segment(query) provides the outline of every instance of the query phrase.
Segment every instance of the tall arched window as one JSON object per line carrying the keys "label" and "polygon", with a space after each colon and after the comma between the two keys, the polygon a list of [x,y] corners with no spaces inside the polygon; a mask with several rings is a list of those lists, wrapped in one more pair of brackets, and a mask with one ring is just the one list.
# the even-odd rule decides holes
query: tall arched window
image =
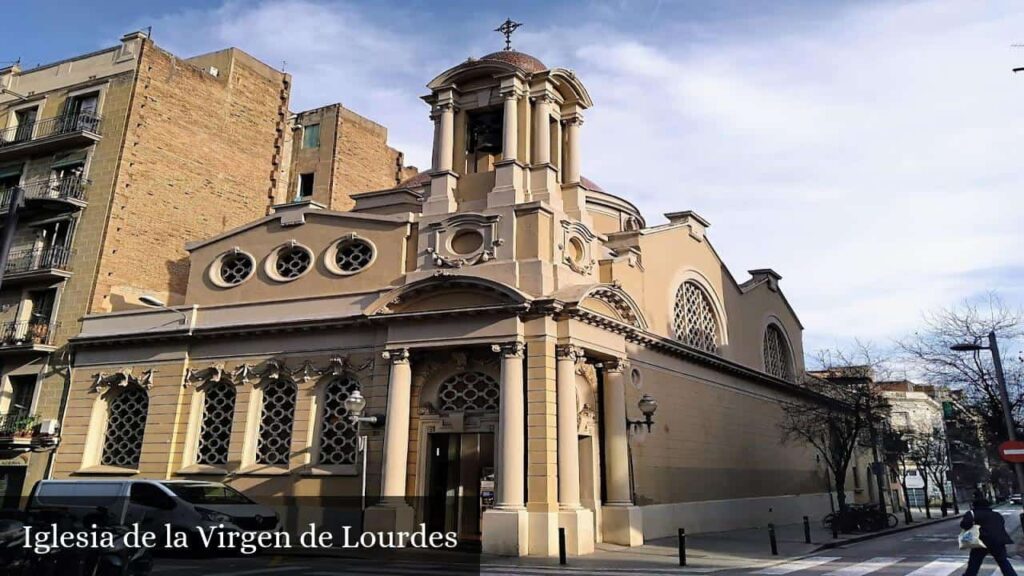
{"label": "tall arched window", "polygon": [[352,391],[358,388],[358,382],[354,377],[346,375],[332,380],[326,384],[322,394],[321,429],[319,448],[319,463],[326,465],[338,465],[355,464],[358,450],[357,428],[348,418],[348,413],[344,403]]}
{"label": "tall arched window", "polygon": [[693,281],[686,281],[678,288],[674,308],[674,329],[676,338],[680,341],[691,346],[710,352],[717,352],[719,328],[715,311],[711,299],[702,287]]}
{"label": "tall arched window", "polygon": [[498,384],[492,377],[480,372],[463,372],[451,376],[442,383],[439,389],[439,411],[443,413],[480,411],[496,411],[499,405],[500,389]]}
{"label": "tall arched window", "polygon": [[141,387],[131,384],[117,392],[108,404],[108,415],[101,460],[103,465],[135,469],[139,464],[148,412],[148,393]]}
{"label": "tall arched window", "polygon": [[290,382],[283,380],[273,380],[263,385],[259,435],[256,453],[257,464],[288,466],[296,403],[296,387]]}
{"label": "tall arched window", "polygon": [[769,324],[765,330],[763,348],[765,371],[769,374],[787,380],[792,379],[793,373],[791,362],[791,356],[787,339],[782,331],[775,325]]}
{"label": "tall arched window", "polygon": [[198,464],[213,465],[223,465],[227,463],[229,446],[234,414],[236,392],[233,384],[229,382],[215,381],[207,384],[204,393],[204,405],[196,460]]}

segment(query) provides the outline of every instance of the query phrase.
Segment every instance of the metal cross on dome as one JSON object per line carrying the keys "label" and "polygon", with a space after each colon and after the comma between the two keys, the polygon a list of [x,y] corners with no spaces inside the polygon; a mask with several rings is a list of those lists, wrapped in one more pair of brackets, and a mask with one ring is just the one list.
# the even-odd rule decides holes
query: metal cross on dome
{"label": "metal cross on dome", "polygon": [[505,37],[505,50],[512,50],[511,45],[511,34],[523,24],[521,23],[513,21],[508,17],[503,24],[494,30],[494,31],[502,33]]}

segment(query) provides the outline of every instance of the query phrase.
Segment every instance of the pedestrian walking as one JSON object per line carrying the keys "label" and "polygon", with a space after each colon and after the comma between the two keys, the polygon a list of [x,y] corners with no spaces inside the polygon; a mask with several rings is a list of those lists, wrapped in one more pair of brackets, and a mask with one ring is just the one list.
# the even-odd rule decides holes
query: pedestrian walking
{"label": "pedestrian walking", "polygon": [[986,548],[975,548],[970,550],[969,562],[963,576],[977,576],[986,555],[990,553],[999,567],[1003,576],[1018,576],[1007,558],[1006,546],[1013,543],[1005,528],[1005,524],[1002,515],[992,510],[990,502],[978,493],[972,503],[972,509],[963,516],[960,526],[963,530],[969,530],[975,526],[979,526],[980,538]]}

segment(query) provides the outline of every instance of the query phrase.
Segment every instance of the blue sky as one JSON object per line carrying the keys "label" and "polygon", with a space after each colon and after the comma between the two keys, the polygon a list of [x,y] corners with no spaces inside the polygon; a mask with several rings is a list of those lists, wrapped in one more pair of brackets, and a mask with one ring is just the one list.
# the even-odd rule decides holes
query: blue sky
{"label": "blue sky", "polygon": [[550,65],[575,69],[596,101],[583,129],[583,172],[610,191],[637,202],[652,224],[665,212],[694,209],[712,222],[711,239],[741,282],[747,269],[772,267],[784,276],[782,286],[807,328],[808,349],[861,338],[884,344],[916,328],[923,311],[995,290],[1014,307],[1024,303],[1024,165],[1020,151],[1024,136],[1024,74],[1014,76],[1009,69],[1024,65],[1022,22],[1024,3],[935,0],[911,2],[678,2],[649,0],[588,2],[319,2],[292,0],[253,2],[56,2],[11,4],[0,62],[20,58],[29,66],[115,44],[122,33],[152,25],[155,42],[184,57],[233,45],[294,74],[293,111],[339,101],[389,128],[391,142],[421,167],[428,163],[431,128],[421,96],[433,75],[466,58],[499,49],[503,39],[491,30],[507,17],[524,22],[513,44]]}

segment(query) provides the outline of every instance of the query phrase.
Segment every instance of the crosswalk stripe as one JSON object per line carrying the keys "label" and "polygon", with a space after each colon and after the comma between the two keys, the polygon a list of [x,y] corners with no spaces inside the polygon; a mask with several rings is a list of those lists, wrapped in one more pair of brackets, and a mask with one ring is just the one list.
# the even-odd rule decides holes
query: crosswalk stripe
{"label": "crosswalk stripe", "polygon": [[[1015,571],[1019,574],[1024,573],[1024,565],[1016,562],[1010,562]],[[1001,576],[1001,570],[997,567],[991,572],[990,576]],[[988,559],[985,560],[988,561]]]}
{"label": "crosswalk stripe", "polygon": [[847,566],[827,573],[823,576],[863,576],[882,569],[886,567],[899,562],[905,558],[900,557],[876,557],[860,563]]}
{"label": "crosswalk stripe", "polygon": [[947,576],[959,568],[966,563],[966,558],[939,558],[907,574],[906,576]]}
{"label": "crosswalk stripe", "polygon": [[819,556],[806,558],[763,569],[752,573],[753,574],[771,575],[774,576],[805,570],[831,562],[839,559],[839,557],[829,557]]}

